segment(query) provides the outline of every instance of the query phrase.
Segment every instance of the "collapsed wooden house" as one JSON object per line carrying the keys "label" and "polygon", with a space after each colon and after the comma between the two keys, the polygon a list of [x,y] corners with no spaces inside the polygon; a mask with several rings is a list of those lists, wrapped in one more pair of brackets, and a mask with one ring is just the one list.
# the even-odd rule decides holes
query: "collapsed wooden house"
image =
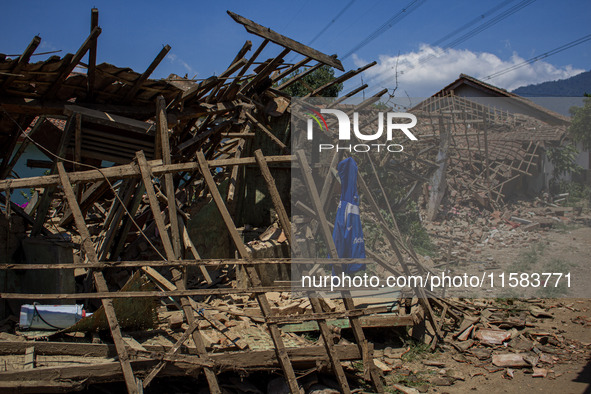
{"label": "collapsed wooden house", "polygon": [[[0,346],[5,362],[0,381],[2,391],[35,392],[70,391],[105,382],[124,382],[128,392],[141,392],[157,377],[204,376],[210,392],[222,392],[218,373],[229,371],[281,370],[291,393],[301,391],[302,367],[326,363],[343,393],[352,391],[344,361],[363,360],[363,377],[378,393],[384,390],[372,356],[373,344],[365,338],[364,327],[408,327],[421,323],[425,313],[434,330],[434,346],[442,327],[425,295],[419,292],[417,308],[400,308],[394,313],[387,307],[358,308],[349,293],[343,292],[338,305],[311,290],[296,309],[283,308],[269,299],[269,295],[292,289],[285,281],[275,283],[265,267],[289,264],[289,253],[278,251],[273,258],[259,258],[255,247],[246,245],[247,223],[258,220],[257,226],[270,224],[269,210],[275,213],[285,243],[292,244],[292,230],[289,215],[289,171],[292,161],[305,173],[312,171],[303,152],[290,152],[289,131],[285,121],[290,98],[281,90],[324,65],[344,71],[336,56],[328,56],[233,13],[228,15],[264,41],[248,56],[253,44],[248,40],[223,73],[198,82],[172,76],[165,81],[148,79],[170,48],[166,45],[143,74],[108,64],[97,64],[98,11],[93,9],[90,34],[76,53],[36,63],[28,62],[41,40],[36,36],[20,58],[0,58],[0,143],[3,148],[0,186],[3,211],[2,289],[0,295],[5,326],[14,327],[19,306],[25,303],[74,303],[78,300],[97,309],[92,316],[65,330],[40,335],[45,340],[36,342],[36,334],[20,331],[20,336],[7,336]],[[48,158],[49,175],[14,179],[11,171],[29,143],[36,145]],[[309,176],[305,187],[315,204],[312,208],[322,224],[320,234],[334,251],[316,184]],[[178,331],[164,343],[140,342],[163,317]],[[288,326],[311,322],[322,338],[320,346],[294,337]],[[418,261],[396,229],[387,230],[405,272],[409,270],[404,253]],[[351,330],[355,342],[335,345],[334,321]],[[11,201],[11,194],[21,188],[36,189],[25,209]],[[195,246],[193,230],[224,241],[216,248]],[[366,70],[370,65],[346,73],[310,93],[311,97]],[[257,62],[261,51],[273,45],[281,52],[274,58]],[[459,319],[446,302],[435,301],[443,314]],[[285,64],[284,57],[292,51],[304,57],[296,64]],[[249,328],[254,329],[266,347],[247,341]],[[225,336],[216,342],[204,333],[209,328]],[[219,298],[238,300],[230,308],[215,303]],[[248,200],[258,193],[264,194],[264,202]],[[109,331],[111,336],[103,340],[94,332]],[[310,259],[312,264],[330,264],[326,259]],[[87,68],[87,73],[73,72],[78,65]],[[391,260],[380,263],[393,271]],[[254,303],[257,311],[241,309]],[[38,254],[22,249],[32,245]],[[87,52],[89,64],[80,64]],[[364,104],[378,101],[380,93]],[[215,229],[202,225],[215,222]],[[238,286],[231,279],[240,276]]]}
{"label": "collapsed wooden house", "polygon": [[[150,76],[171,48],[165,45],[144,73],[107,64],[97,64],[98,11],[93,9],[90,34],[76,53],[36,63],[28,62],[41,41],[37,36],[18,59],[0,58],[0,173],[1,235],[5,246],[0,254],[2,326],[14,329],[17,310],[23,303],[83,303],[95,310],[93,316],[68,329],[42,335],[20,331],[1,340],[0,388],[4,391],[53,392],[79,390],[94,384],[123,381],[128,392],[141,392],[157,378],[178,377],[202,378],[211,393],[223,391],[219,373],[243,374],[279,370],[290,393],[299,393],[311,370],[327,371],[335,377],[338,389],[346,394],[355,383],[355,370],[347,361],[362,360],[361,380],[377,392],[385,390],[373,358],[373,346],[364,329],[408,326],[419,332],[426,326],[433,347],[443,338],[442,327],[463,320],[457,302],[418,287],[375,306],[362,305],[346,290],[334,301],[311,289],[295,300],[284,297],[292,290],[291,277],[280,272],[291,263],[290,249],[296,242],[292,217],[305,214],[316,220],[312,236],[323,240],[332,257],[337,255],[325,212],[329,202],[328,193],[335,185],[334,168],[343,156],[337,151],[326,169],[310,164],[305,151],[291,151],[290,98],[283,90],[323,66],[345,71],[337,57],[324,54],[229,11],[230,16],[264,41],[248,56],[254,45],[247,41],[224,72],[198,82],[174,76],[164,80],[150,80]],[[374,163],[367,157],[376,179],[359,180],[364,203],[383,232],[389,251],[368,250],[368,256],[385,272],[397,275],[424,274],[429,271],[395,223],[392,205],[387,202],[390,226],[375,198],[387,195],[374,168],[396,167],[397,178],[406,189],[403,200],[414,199],[426,183],[452,170],[462,174],[449,176],[451,189],[495,203],[502,201],[504,187],[516,173],[529,173],[538,147],[535,138],[510,138],[466,127],[485,118],[491,123],[523,126],[522,120],[498,116],[487,108],[454,96],[428,101],[419,109],[421,142],[399,159]],[[37,146],[50,159],[35,165],[49,167],[49,175],[14,179],[11,171],[29,144]],[[290,171],[300,171],[311,207],[290,200]],[[371,64],[345,73],[308,94],[311,98],[375,65]],[[297,263],[313,266],[355,263],[350,259],[324,259],[310,256]],[[10,200],[17,189],[36,189],[25,208]],[[438,186],[431,190],[430,211],[435,215],[442,197]],[[350,107],[352,112],[373,105],[387,90]],[[319,331],[320,342],[305,341],[294,332]],[[350,340],[336,344],[338,329],[350,330]],[[262,62],[259,57],[266,47],[280,53]],[[304,57],[289,65],[284,60],[291,51]],[[441,152],[456,164],[434,158]],[[365,85],[344,95],[345,99],[364,89]],[[87,68],[86,73],[73,72],[77,66]],[[460,132],[445,138],[452,127]],[[89,53],[88,65],[80,62]]]}

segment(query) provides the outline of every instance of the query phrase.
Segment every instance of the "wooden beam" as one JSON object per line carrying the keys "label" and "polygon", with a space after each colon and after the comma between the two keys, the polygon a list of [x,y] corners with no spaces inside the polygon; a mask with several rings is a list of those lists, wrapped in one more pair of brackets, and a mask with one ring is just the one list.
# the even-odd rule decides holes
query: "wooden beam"
{"label": "wooden beam", "polygon": [[[195,319],[189,326],[182,335],[177,341],[166,353],[163,357],[163,359],[168,356],[171,356],[177,353],[178,351],[184,343],[192,334],[198,326],[200,322],[198,319]],[[148,374],[144,380],[143,385],[144,389],[148,387],[151,382],[156,376],[166,365],[166,361],[160,361]]]}
{"label": "wooden beam", "polygon": [[[57,174],[57,178],[55,183],[46,188],[36,209],[35,222],[32,227],[31,234],[33,236],[37,235],[44,227],[45,220],[52,200],[55,187],[61,183],[61,180]],[[70,116],[65,126],[61,136],[54,161],[56,163],[60,160],[65,156],[66,149],[71,136],[74,121],[74,117]],[[55,174],[56,170],[56,164],[51,169],[51,174]]]}
{"label": "wooden beam", "polygon": [[[96,76],[96,70],[97,48],[97,38],[92,40],[91,45],[89,49],[89,56],[87,74],[87,85],[88,99],[93,101]],[[97,8],[92,8],[91,13],[91,20],[90,31],[92,32],[98,25],[99,12]]]}
{"label": "wooden beam", "polygon": [[[39,45],[42,39],[38,36],[35,36],[25,50],[23,54],[19,57],[17,62],[13,68],[10,71],[11,74],[18,74],[22,69],[29,61],[32,55]],[[17,77],[16,75],[12,75],[7,77],[5,81],[1,84],[3,89],[7,88]]]}
{"label": "wooden beam", "polygon": [[[60,382],[84,382],[88,384],[121,380],[121,369],[118,362],[107,361],[99,364],[36,368],[35,370],[14,370],[0,372],[0,389],[22,387],[30,381],[33,388],[43,387],[59,376]],[[257,370],[273,368],[277,368],[278,364],[274,350],[264,350],[262,351],[242,351],[211,354],[212,362],[220,372],[226,372],[238,370]],[[61,349],[77,355],[90,355],[95,357],[99,354],[112,354],[113,345],[53,342],[36,342],[34,347],[49,351],[53,354],[60,355],[51,349]],[[288,354],[297,364],[308,365],[327,360],[326,354],[322,346],[307,346],[287,349]],[[131,362],[135,371],[147,371],[159,362],[155,357],[170,349],[166,347],[144,345],[148,349],[155,353],[145,352],[134,352],[137,356],[145,359]],[[167,368],[162,372],[167,376],[186,376],[194,373],[196,365],[205,363],[187,362],[192,359],[199,362],[197,358],[184,356],[184,364],[179,357],[171,368]],[[359,350],[353,345],[335,345],[340,360],[356,360],[360,358]],[[0,352],[14,349],[18,350],[19,354],[23,354],[24,348],[31,345],[26,342],[4,342]],[[152,356],[146,361],[145,356]],[[76,348],[75,352],[68,351]],[[37,392],[46,392],[38,389]],[[194,355],[195,350],[191,349]]]}
{"label": "wooden beam", "polygon": [[70,74],[82,59],[91,46],[93,41],[101,34],[101,27],[95,27],[79,49],[74,56],[71,61],[61,73],[48,90],[45,94],[44,98],[49,99],[53,98],[65,80]]}
{"label": "wooden beam", "polygon": [[274,83],[281,80],[309,62],[309,61],[314,59],[307,57],[290,67],[286,70],[273,77],[272,80]]}
{"label": "wooden beam", "polygon": [[277,213],[282,228],[290,245],[290,247],[293,243],[291,228],[291,224],[278,190],[274,179],[265,160],[261,150],[257,149],[254,154],[270,194],[272,202]]}
{"label": "wooden beam", "polygon": [[262,131],[278,146],[280,147],[282,151],[286,151],[287,150],[287,146],[280,140],[267,128],[252,115],[248,112],[246,111],[244,112],[246,116],[249,120],[250,120]]}
{"label": "wooden beam", "polygon": [[[189,234],[186,226],[183,219],[179,216],[179,224],[181,228],[181,231],[185,248],[189,250],[195,260],[197,261],[201,260],[200,256]],[[213,282],[213,281],[205,265],[199,265],[199,268],[204,278],[210,286]]]}
{"label": "wooden beam", "polygon": [[[169,237],[155,192],[151,179],[150,170],[142,150],[136,156],[141,171],[145,189],[148,196],[151,208],[160,236],[168,260],[177,259],[180,257],[180,250],[178,255],[176,254]],[[200,356],[205,362],[209,359],[203,339],[199,330],[193,330],[192,337]],[[210,368],[204,368],[204,371],[211,393],[222,393],[214,371]],[[188,323],[192,324],[195,318],[189,301],[183,293],[181,300],[182,308]],[[186,292],[184,282],[179,272],[175,269],[171,269],[174,278],[178,278],[174,283],[180,292]],[[176,219],[176,204],[175,206],[174,215]]]}
{"label": "wooden beam", "polygon": [[35,367],[36,357],[34,345],[26,349],[25,353],[24,368],[25,370],[34,369]]}
{"label": "wooden beam", "polygon": [[307,75],[310,74],[319,68],[323,66],[322,62],[317,64],[309,68],[303,72],[295,76],[282,84],[278,87],[277,86],[277,90],[282,90],[293,84],[303,78]]}
{"label": "wooden beam", "polygon": [[[303,150],[296,151],[296,153],[306,188],[314,206],[314,210],[320,222],[321,233],[325,241],[330,254],[334,258],[339,258],[338,253],[331,233],[328,227],[328,223],[316,185],[312,176],[312,173]],[[365,380],[372,381],[377,392],[383,392],[384,390],[380,377],[376,373],[372,355],[369,350],[368,344],[363,332],[361,324],[359,320],[359,316],[351,316],[349,319],[358,346],[363,359]],[[342,291],[342,299],[347,310],[354,310],[355,306],[348,291]]]}
{"label": "wooden beam", "polygon": [[171,48],[169,45],[165,45],[143,74],[140,75],[131,88],[124,97],[123,101],[127,102],[132,100],[136,95],[138,91],[156,68],[168,53]]}
{"label": "wooden beam", "polygon": [[[29,270],[62,269],[89,268],[96,269],[141,267],[145,266],[158,267],[168,267],[172,266],[179,267],[205,267],[220,268],[227,265],[299,264],[302,265],[307,264],[332,265],[336,263],[345,265],[350,264],[360,264],[364,263],[371,264],[377,262],[370,258],[363,259],[351,258],[330,259],[318,258],[258,258],[253,260],[249,259],[201,259],[197,257],[194,259],[176,259],[164,261],[149,261],[145,260],[131,261],[103,261],[96,263],[89,262],[83,263],[55,263],[47,264],[43,263],[33,264],[0,264],[0,270]],[[0,201],[5,201],[5,197],[0,194]]]}
{"label": "wooden beam", "polygon": [[340,61],[335,57],[329,56],[287,37],[284,36],[270,29],[260,25],[250,20],[230,11],[226,11],[237,23],[242,24],[249,33],[257,35],[272,42],[320,62],[326,64],[339,70],[344,71],[344,69]]}
{"label": "wooden beam", "polygon": [[[126,386],[129,393],[139,393],[138,388],[138,384],[132,370],[129,358],[115,312],[112,298],[103,298],[102,303],[114,343],[116,347],[122,372],[123,371]],[[57,168],[63,190],[69,205],[72,210],[78,231],[81,237],[86,256],[91,262],[98,263],[98,258],[82,213],[79,207],[72,187],[62,162],[57,162]],[[109,293],[109,289],[102,272],[93,272],[94,280],[97,291]]]}
{"label": "wooden beam", "polygon": [[266,64],[256,75],[256,76],[246,83],[241,86],[239,90],[239,93],[247,94],[250,89],[256,86],[273,72],[276,70],[279,65],[283,62],[283,58],[289,53],[290,49],[284,49],[280,54]]}
{"label": "wooden beam", "polygon": [[367,64],[361,67],[356,70],[352,70],[336,78],[306,95],[305,97],[312,97],[320,95],[324,91],[330,87],[334,85],[345,81],[376,65],[378,63],[375,61]]}
{"label": "wooden beam", "polygon": [[[132,164],[115,166],[99,170],[91,170],[75,172],[68,174],[73,184],[104,180],[106,178],[110,180],[115,180],[136,177],[140,175],[138,168]],[[55,175],[42,176],[18,179],[0,180],[0,191],[22,188],[39,187],[45,187],[59,184],[59,177]],[[166,173],[185,172],[194,172],[199,169],[199,165],[194,162],[189,162],[167,165],[163,165],[161,161],[155,160],[148,163],[154,176],[160,176]],[[256,161],[254,157],[247,157],[245,158],[237,158],[214,160],[207,161],[207,165],[212,168],[218,167],[233,166],[256,165]],[[295,156],[289,155],[279,155],[275,156],[266,156],[264,160],[268,163],[288,163],[292,161]]]}
{"label": "wooden beam", "polygon": [[[165,189],[168,202],[169,221],[171,226],[170,229],[174,253],[177,258],[181,256],[181,245],[179,227],[177,213],[177,207],[174,183],[172,173],[166,173],[164,176]],[[164,165],[171,165],[171,158],[169,134],[166,115],[166,103],[163,96],[159,96],[157,99],[157,112],[156,121],[160,137],[162,153],[161,155]]]}
{"label": "wooden beam", "polygon": [[230,92],[235,91],[235,89],[238,84],[240,79],[246,72],[254,62],[262,51],[266,46],[270,40],[265,39],[259,46],[255,51],[248,61],[238,73],[236,77],[228,87],[224,94],[219,101],[227,100],[230,96]]}
{"label": "wooden beam", "polygon": [[[243,242],[225,205],[223,199],[211,174],[203,152],[199,150],[197,157],[201,173],[216,205],[224,221],[238,252],[243,259],[250,259],[251,257]],[[276,323],[268,323],[267,325],[274,344],[277,357],[284,373],[289,387],[292,394],[299,394],[300,392],[294,370],[286,351],[281,334],[281,332]],[[271,308],[265,293],[257,293],[256,297],[264,317],[271,316]],[[251,281],[253,287],[261,287],[260,279],[254,266],[250,265],[246,267],[246,271]]]}

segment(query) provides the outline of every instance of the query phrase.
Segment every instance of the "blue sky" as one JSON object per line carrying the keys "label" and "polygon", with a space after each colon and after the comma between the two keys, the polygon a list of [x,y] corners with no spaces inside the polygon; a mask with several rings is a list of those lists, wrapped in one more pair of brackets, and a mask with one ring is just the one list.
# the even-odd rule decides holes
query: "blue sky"
{"label": "blue sky", "polygon": [[[299,1],[228,1],[224,2],[140,1],[103,1],[93,2],[79,1],[12,1],[4,4],[0,19],[0,53],[20,54],[37,33],[43,40],[37,52],[63,50],[58,55],[76,51],[89,33],[91,7],[99,8],[99,25],[103,28],[98,47],[98,63],[106,62],[143,72],[165,43],[173,48],[151,77],[163,78],[172,73],[191,77],[204,78],[223,71],[246,40],[252,40],[255,46],[261,42],[260,38],[249,34],[226,14],[226,10],[233,11],[306,44],[331,22],[340,11],[349,6],[312,45],[316,49],[342,57],[375,30],[410,4],[412,0]],[[506,5],[470,27],[474,28],[513,6],[525,4],[521,1],[427,0],[376,38],[342,61],[347,71],[377,59],[379,65],[365,72],[362,80],[370,85],[367,94],[385,87],[395,88],[395,70],[398,63],[398,95],[422,96],[432,94],[456,78],[463,72],[481,78],[553,49],[590,33],[591,2],[587,0],[537,0],[485,30],[454,47],[446,49],[446,42],[432,46],[438,40],[497,5]],[[564,78],[591,69],[591,40],[580,45],[513,72],[487,81],[501,87],[511,89],[526,84]],[[274,57],[280,50],[276,45],[269,45],[260,58]],[[346,84],[346,89],[352,89],[361,84],[361,77],[357,77]],[[467,32],[468,28],[448,41]],[[43,60],[42,55],[32,60]]]}

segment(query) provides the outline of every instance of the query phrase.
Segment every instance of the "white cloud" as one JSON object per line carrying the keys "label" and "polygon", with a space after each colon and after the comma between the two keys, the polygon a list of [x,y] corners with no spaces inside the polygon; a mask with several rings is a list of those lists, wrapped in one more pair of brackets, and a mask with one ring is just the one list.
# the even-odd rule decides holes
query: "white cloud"
{"label": "white cloud", "polygon": [[[412,97],[421,97],[430,96],[458,78],[461,73],[467,74],[479,79],[520,63],[526,60],[515,53],[506,61],[491,53],[452,49],[444,49],[423,44],[418,51],[394,56],[380,55],[377,65],[367,70],[364,74],[365,82],[377,89],[395,87],[395,75],[398,68],[398,96],[405,91]],[[510,91],[520,86],[547,81],[567,78],[586,70],[576,69],[571,66],[559,67],[543,61],[538,61],[486,81],[492,85],[506,89]],[[357,67],[368,63],[354,55],[353,59]]]}
{"label": "white cloud", "polygon": [[169,53],[166,57],[170,63],[180,65],[185,68],[190,78],[197,74],[191,66],[183,60],[176,55],[172,53]]}

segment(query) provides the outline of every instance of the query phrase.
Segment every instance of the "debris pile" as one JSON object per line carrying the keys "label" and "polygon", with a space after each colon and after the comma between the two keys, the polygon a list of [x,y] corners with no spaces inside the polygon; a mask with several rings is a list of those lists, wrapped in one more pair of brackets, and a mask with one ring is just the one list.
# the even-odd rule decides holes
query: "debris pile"
{"label": "debris pile", "polygon": [[[335,300],[318,290],[292,296],[291,251],[302,247],[297,236],[303,233],[311,245],[321,238],[330,256],[338,255],[326,215],[335,185],[336,164],[344,157],[338,149],[327,168],[310,164],[306,151],[292,151],[290,126],[291,98],[283,90],[323,66],[345,71],[337,56],[329,56],[229,11],[229,16],[263,41],[253,50],[252,41],[245,42],[225,71],[204,80],[193,80],[172,75],[161,81],[149,77],[171,48],[166,45],[143,73],[105,63],[97,65],[98,10],[93,9],[90,35],[75,54],[29,63],[41,39],[36,36],[21,56],[12,60],[0,54],[0,198],[1,276],[0,309],[0,352],[5,364],[0,370],[0,389],[7,392],[77,391],[92,385],[124,382],[128,393],[139,393],[149,387],[168,387],[166,377],[183,386],[183,378],[201,379],[211,393],[219,393],[231,386],[237,392],[261,392],[258,375],[279,371],[283,376],[265,382],[267,392],[351,392],[356,386],[383,393],[382,373],[405,370],[406,352],[391,348],[377,349],[380,341],[365,335],[373,329],[408,329],[432,350],[447,341],[467,357],[472,354],[489,368],[529,368],[535,376],[550,375],[554,351],[571,346],[553,334],[528,329],[532,320],[507,315],[487,304],[446,298],[420,287],[371,303],[343,290]],[[533,174],[543,144],[559,142],[564,130],[524,116],[511,115],[452,95],[431,99],[414,109],[420,119],[417,135],[421,141],[399,157],[378,162],[360,156],[374,171],[359,182],[363,209],[383,234],[377,249],[367,248],[368,257],[387,274],[427,274],[431,268],[399,229],[393,211],[422,197],[429,222],[444,215],[445,220],[426,225],[437,235],[437,246],[459,262],[467,261],[485,245],[504,245],[535,240],[537,231],[571,216],[570,209],[557,207],[509,207],[505,201],[511,181]],[[21,304],[84,304],[92,313],[71,326],[50,331],[25,330],[16,323]],[[38,148],[47,159],[30,161],[30,166],[49,170],[44,176],[20,178],[12,170],[29,145]],[[375,167],[397,170],[391,180],[400,186],[400,198],[382,210],[376,200],[387,195]],[[304,256],[299,263],[324,273],[351,260],[318,258],[319,252]],[[315,97],[377,64],[373,62],[309,91],[307,97]],[[310,197],[311,206],[290,200],[291,171],[302,174],[301,192]],[[349,108],[354,111],[374,105],[387,89]],[[27,204],[17,205],[13,199],[20,189],[32,193]],[[439,377],[441,383],[461,378],[449,371]],[[295,64],[284,62],[291,51],[303,57]],[[541,319],[547,313],[532,306],[529,314]],[[368,86],[364,85],[342,96],[348,98]],[[467,233],[467,224],[478,223],[478,229]],[[507,343],[516,352],[501,351]],[[275,56],[261,59],[270,49]],[[88,65],[80,62],[89,53]]]}

